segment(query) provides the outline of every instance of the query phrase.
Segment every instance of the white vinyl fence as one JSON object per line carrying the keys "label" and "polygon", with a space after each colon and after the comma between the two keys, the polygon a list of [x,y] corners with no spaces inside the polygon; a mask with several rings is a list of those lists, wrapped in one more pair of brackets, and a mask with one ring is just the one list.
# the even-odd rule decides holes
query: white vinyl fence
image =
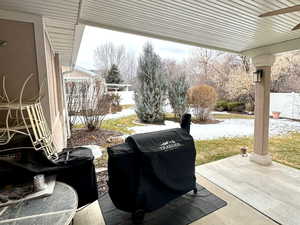
{"label": "white vinyl fence", "polygon": [[120,104],[123,105],[133,105],[135,104],[134,97],[134,91],[120,91],[116,93],[119,95],[120,95]]}
{"label": "white vinyl fence", "polygon": [[134,97],[134,91],[130,90],[132,89],[132,85],[130,84],[118,84],[106,83],[106,86],[110,93],[115,93],[119,95],[120,97],[120,105],[131,105],[135,104]]}
{"label": "white vinyl fence", "polygon": [[271,93],[270,100],[270,115],[275,111],[280,112],[280,116],[292,119],[300,119],[300,93]]}

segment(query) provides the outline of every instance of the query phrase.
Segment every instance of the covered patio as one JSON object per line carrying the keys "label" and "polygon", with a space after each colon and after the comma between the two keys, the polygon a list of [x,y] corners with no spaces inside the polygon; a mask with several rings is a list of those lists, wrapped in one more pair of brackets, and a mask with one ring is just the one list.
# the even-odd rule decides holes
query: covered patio
{"label": "covered patio", "polygon": [[[268,17],[259,17],[264,13],[296,6],[300,2],[292,0],[267,0],[201,1],[188,0],[184,1],[166,1],[102,0],[69,0],[65,1],[53,0],[46,1],[32,0],[1,0],[0,5],[0,19],[8,20],[13,18],[22,20],[22,14],[38,16],[50,37],[52,50],[60,56],[60,65],[69,67],[70,71],[74,68],[80,44],[84,26],[93,26],[197,46],[245,55],[251,57],[257,71],[255,89],[255,128],[253,153],[248,157],[237,156],[197,167],[197,179],[199,183],[228,202],[227,206],[193,223],[194,224],[281,224],[294,225],[299,223],[300,201],[299,197],[300,171],[272,162],[272,157],[268,150],[269,128],[269,113],[271,68],[277,54],[288,51],[300,49],[300,30],[294,28],[299,23],[300,9],[279,11],[278,14]],[[96,202],[76,214],[74,224],[104,224],[99,207]],[[12,16],[16,11],[18,16]]]}
{"label": "covered patio", "polygon": [[[190,224],[195,225],[239,225],[243,224],[256,225],[274,225],[281,224],[276,222],[271,218],[258,211],[255,207],[253,207],[242,200],[223,189],[223,187],[219,186],[214,183],[209,179],[201,175],[197,172],[196,178],[198,183],[214,194],[226,201],[228,205]],[[101,211],[99,207],[98,203],[94,203],[76,214],[74,218],[74,225],[86,224],[105,225],[105,222]]]}

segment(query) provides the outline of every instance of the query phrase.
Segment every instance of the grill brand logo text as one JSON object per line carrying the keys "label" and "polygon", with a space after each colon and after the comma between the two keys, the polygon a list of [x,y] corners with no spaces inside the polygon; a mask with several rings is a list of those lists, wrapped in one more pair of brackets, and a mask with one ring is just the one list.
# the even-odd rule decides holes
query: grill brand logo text
{"label": "grill brand logo text", "polygon": [[170,141],[166,141],[161,144],[159,148],[161,149],[159,150],[168,151],[173,150],[183,145],[179,143],[177,143],[177,142],[173,140],[168,140]]}

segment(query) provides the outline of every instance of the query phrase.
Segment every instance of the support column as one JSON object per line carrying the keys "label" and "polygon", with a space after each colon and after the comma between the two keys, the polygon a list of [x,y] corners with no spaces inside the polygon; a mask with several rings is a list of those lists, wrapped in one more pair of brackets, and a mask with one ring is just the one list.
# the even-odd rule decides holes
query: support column
{"label": "support column", "polygon": [[267,166],[272,164],[272,158],[268,151],[269,133],[269,119],[270,97],[271,71],[271,67],[274,61],[274,55],[263,55],[252,58],[253,63],[257,69],[263,70],[263,74],[262,79],[260,83],[256,83],[255,88],[255,117],[254,140],[254,152],[250,156],[250,160],[261,165]]}

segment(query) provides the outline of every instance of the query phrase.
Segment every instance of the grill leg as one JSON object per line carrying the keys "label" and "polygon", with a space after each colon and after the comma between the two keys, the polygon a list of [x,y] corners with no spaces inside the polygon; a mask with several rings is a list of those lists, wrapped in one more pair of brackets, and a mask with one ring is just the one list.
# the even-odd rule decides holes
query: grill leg
{"label": "grill leg", "polygon": [[145,214],[144,210],[140,209],[132,213],[132,221],[134,225],[139,225],[143,224]]}
{"label": "grill leg", "polygon": [[196,195],[198,191],[197,188],[194,188],[193,191],[194,194]]}

